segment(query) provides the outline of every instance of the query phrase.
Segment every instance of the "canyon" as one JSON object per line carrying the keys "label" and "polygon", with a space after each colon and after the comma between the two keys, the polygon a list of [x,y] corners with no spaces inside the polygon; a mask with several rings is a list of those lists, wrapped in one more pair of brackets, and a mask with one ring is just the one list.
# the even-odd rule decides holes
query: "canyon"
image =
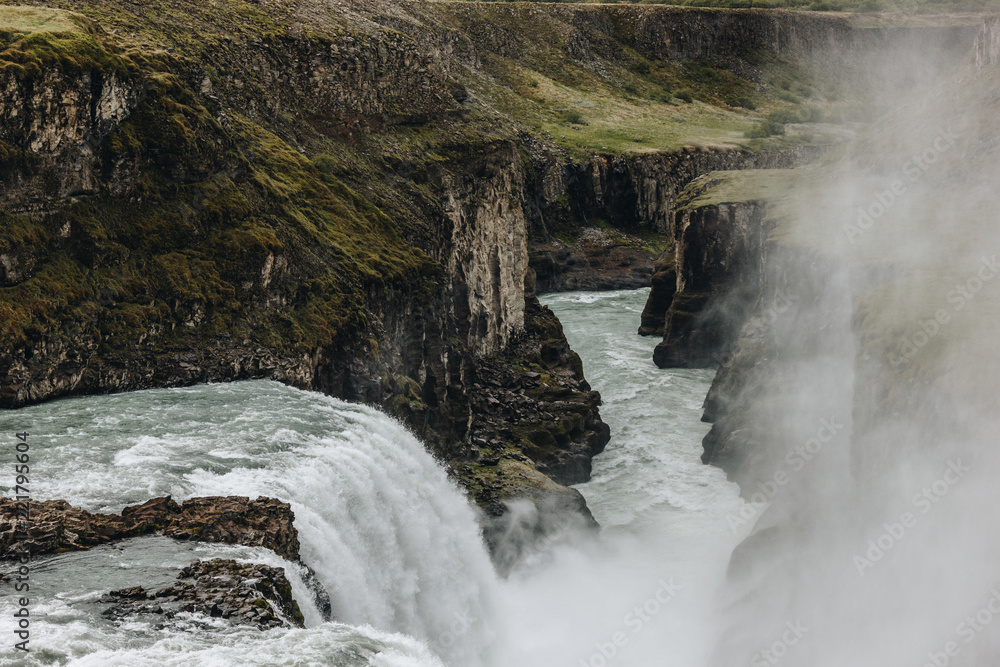
{"label": "canyon", "polygon": [[[986,206],[948,193],[947,184],[960,178],[990,188],[991,136],[1000,22],[977,15],[875,17],[782,11],[685,9],[665,6],[436,2],[237,2],[223,14],[194,2],[127,4],[102,1],[0,5],[0,407],[14,409],[68,396],[263,378],[378,407],[407,425],[477,505],[484,540],[496,552],[511,529],[511,503],[528,500],[535,509],[529,531],[537,540],[564,532],[566,517],[590,531],[597,525],[576,485],[590,480],[593,460],[613,438],[581,361],[540,294],[571,290],[652,287],[638,333],[662,338],[650,360],[662,368],[719,368],[705,402],[704,462],[720,466],[748,499],[785,465],[787,452],[814,439],[836,452],[838,477],[806,472],[769,508],[734,554],[729,576],[749,589],[726,618],[739,627],[748,609],[785,610],[775,599],[806,573],[781,571],[799,548],[821,550],[815,518],[844,519],[822,506],[824,488],[857,483],[862,499],[876,507],[899,454],[883,446],[886,432],[921,451],[932,450],[941,431],[969,433],[959,415],[992,407],[991,394],[945,373],[941,354],[968,370],[988,357],[969,329],[990,330],[993,299],[984,293],[982,310],[931,344],[916,346],[905,332],[912,311],[892,301],[914,290],[936,295],[954,276],[950,264],[976,253],[904,216],[941,198],[972,221],[969,238],[990,238]],[[944,132],[933,123],[949,115],[957,128],[954,152],[938,149],[941,186],[917,180],[916,195],[864,233],[860,250],[841,228],[858,193],[829,187],[862,171],[864,187],[881,194],[905,157],[898,146],[922,146]],[[159,525],[187,508],[159,498],[163,513],[141,524],[60,505],[58,510],[105,526],[79,544],[38,528],[47,550],[86,547],[147,532],[184,533]],[[948,247],[930,278],[901,249],[912,239]],[[721,645],[719,664],[753,655],[754,642],[737,633]],[[923,85],[934,87],[934,107],[893,105]],[[297,558],[298,540],[286,527],[276,551]],[[41,17],[61,29],[28,29]],[[780,125],[770,136],[753,136],[768,123]],[[899,425],[916,414],[925,428]]]}
{"label": "canyon", "polygon": [[[604,288],[644,282],[678,242],[674,209],[681,190],[698,176],[719,169],[790,167],[815,159],[827,144],[743,148],[713,141],[612,154],[562,143],[545,127],[526,125],[516,112],[533,95],[522,79],[533,69],[558,87],[584,73],[602,95],[643,84],[651,64],[684,77],[686,61],[713,58],[720,69],[701,73],[745,90],[764,75],[769,57],[789,67],[843,68],[863,87],[877,84],[876,74],[862,67],[861,48],[879,50],[887,67],[899,64],[901,43],[918,35],[930,54],[955,58],[976,30],[971,20],[888,28],[857,25],[848,18],[797,13],[681,10],[668,7],[419,3],[320,5],[272,2],[265,13],[246,4],[224,18],[190,4],[135,6],[118,13],[108,3],[64,4],[72,32],[9,32],[0,109],[4,186],[2,403],[12,408],[65,395],[264,377],[383,407],[413,427],[485,507],[502,514],[502,500],[527,493],[540,499],[556,492],[572,507],[583,503],[561,485],[587,479],[589,460],[609,439],[578,362],[552,318],[535,302],[531,282],[548,291],[599,281]],[[602,224],[609,234],[631,234],[635,251],[597,273],[565,243]],[[521,403],[512,428],[500,428],[484,403],[498,366]],[[583,279],[566,278],[569,265],[583,262]],[[682,321],[679,296],[668,321]],[[931,58],[908,68],[920,76]],[[534,34],[512,31],[527,20]],[[598,265],[613,253],[597,251]]]}

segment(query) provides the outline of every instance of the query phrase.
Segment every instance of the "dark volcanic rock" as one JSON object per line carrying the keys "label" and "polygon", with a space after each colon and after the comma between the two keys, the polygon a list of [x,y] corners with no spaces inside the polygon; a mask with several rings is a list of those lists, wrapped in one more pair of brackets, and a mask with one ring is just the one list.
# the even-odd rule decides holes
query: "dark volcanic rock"
{"label": "dark volcanic rock", "polygon": [[[294,515],[288,504],[272,498],[260,497],[252,501],[245,496],[192,498],[179,505],[169,497],[157,498],[142,504],[125,507],[120,515],[93,513],[74,507],[62,500],[28,502],[29,519],[26,523],[22,513],[25,504],[4,498],[0,500],[0,558],[13,558],[26,550],[33,556],[49,553],[78,550],[142,535],[155,534],[180,539],[267,547],[289,560],[298,560],[299,546],[297,532],[293,524]],[[16,539],[15,535],[22,532],[27,535],[27,539]]]}
{"label": "dark volcanic rock", "polygon": [[304,619],[283,569],[259,564],[240,564],[233,560],[214,559],[196,561],[181,571],[175,584],[156,591],[147,591],[141,586],[114,591],[102,597],[100,603],[113,605],[103,612],[104,616],[116,621],[151,615],[163,620],[158,627],[178,622],[190,627],[191,619],[176,619],[179,612],[198,613],[215,618],[227,619],[234,624],[253,626],[262,630],[285,625],[304,627]]}
{"label": "dark volcanic rock", "polygon": [[599,229],[589,228],[583,231],[575,244],[567,245],[557,241],[545,244],[535,244],[529,256],[529,266],[535,270],[537,286],[540,292],[554,292],[572,290],[603,290],[636,289],[648,286],[653,272],[654,253],[639,238],[619,232],[607,233]]}
{"label": "dark volcanic rock", "polygon": [[[765,206],[759,200],[682,208],[678,211],[675,229],[676,247],[675,267],[676,289],[665,312],[662,328],[665,339],[655,348],[653,360],[660,367],[709,367],[721,363],[728,353],[761,290],[761,274],[765,242],[773,224],[764,219]],[[647,305],[651,327],[657,325],[653,317],[658,315],[668,289],[661,288],[650,295]],[[700,189],[696,183],[689,192],[694,196]],[[664,279],[669,281],[670,276],[668,268]],[[711,179],[705,179],[704,184],[711,185]]]}
{"label": "dark volcanic rock", "polygon": [[668,253],[657,261],[651,280],[651,290],[641,316],[641,323],[638,333],[643,336],[652,335],[663,335],[667,312],[676,293],[677,279],[675,260],[673,253]]}

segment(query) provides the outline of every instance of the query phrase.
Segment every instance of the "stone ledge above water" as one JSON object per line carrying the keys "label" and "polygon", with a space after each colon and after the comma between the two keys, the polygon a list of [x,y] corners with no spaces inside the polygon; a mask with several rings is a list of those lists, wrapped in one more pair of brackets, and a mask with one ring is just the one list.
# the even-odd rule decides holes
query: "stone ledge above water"
{"label": "stone ledge above water", "polygon": [[[284,558],[295,561],[299,559],[299,542],[290,505],[273,498],[259,497],[255,500],[240,496],[191,498],[179,505],[168,496],[123,508],[121,514],[92,513],[72,506],[64,500],[32,501],[21,503],[5,498],[0,499],[0,559],[14,559],[26,550],[33,556],[85,549],[143,535],[161,535],[177,539],[268,547]],[[27,504],[28,521],[24,522],[23,510]],[[22,530],[27,538],[18,538]]]}

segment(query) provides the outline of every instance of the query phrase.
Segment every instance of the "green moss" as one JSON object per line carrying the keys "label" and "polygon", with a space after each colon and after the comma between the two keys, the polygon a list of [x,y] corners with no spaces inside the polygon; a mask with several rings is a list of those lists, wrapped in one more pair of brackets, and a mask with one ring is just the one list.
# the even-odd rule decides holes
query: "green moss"
{"label": "green moss", "polygon": [[57,32],[69,32],[85,30],[90,28],[90,22],[82,16],[59,10],[39,7],[15,6],[0,6],[0,31],[34,32],[38,31]]}
{"label": "green moss", "polygon": [[96,37],[82,32],[48,32],[44,31],[24,32],[0,29],[0,72],[15,72],[21,76],[32,75],[55,68],[70,74],[76,74],[82,71],[100,71],[106,74],[127,74],[130,70],[130,63],[124,58],[108,51]]}
{"label": "green moss", "polygon": [[[40,259],[33,276],[16,286],[0,289],[0,333],[8,345],[31,344],[42,329],[60,332],[62,322],[71,317],[87,323],[100,311],[102,355],[127,347],[158,329],[163,341],[224,331],[284,350],[308,349],[349,338],[369,326],[368,301],[370,291],[394,285],[419,292],[437,271],[431,259],[404,240],[396,223],[327,170],[322,170],[272,132],[234,113],[226,129],[174,73],[150,72],[145,96],[138,108],[102,142],[98,149],[108,164],[121,162],[141,165],[136,191],[128,197],[66,203],[59,212],[41,223],[4,214],[3,247],[28,249]],[[31,68],[52,59],[67,67],[123,68],[134,74],[135,64],[106,52],[90,36],[37,34],[16,41],[17,61],[25,76],[35,76]],[[253,304],[274,289],[283,294],[284,308],[260,314]],[[18,165],[24,157],[7,144],[1,144],[0,161]],[[72,41],[86,55],[72,60],[68,46]],[[54,231],[71,229],[72,238],[63,242]],[[192,330],[174,327],[177,320],[193,322]],[[163,58],[141,62],[163,65],[171,61]],[[285,267],[295,265],[298,275],[288,276]],[[13,46],[3,53],[10,63]]]}

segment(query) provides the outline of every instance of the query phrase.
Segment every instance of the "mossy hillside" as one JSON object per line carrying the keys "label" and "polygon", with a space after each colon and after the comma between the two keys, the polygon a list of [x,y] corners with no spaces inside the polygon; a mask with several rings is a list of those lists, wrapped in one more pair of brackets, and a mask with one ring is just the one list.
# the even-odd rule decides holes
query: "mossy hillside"
{"label": "mossy hillside", "polygon": [[[6,215],[5,228],[10,246],[29,243],[42,260],[30,279],[0,292],[0,308],[5,315],[0,332],[10,345],[31,345],[45,329],[57,332],[62,321],[99,322],[104,352],[129,346],[160,329],[166,339],[226,333],[279,349],[311,349],[365,329],[369,322],[365,304],[370,290],[393,285],[413,288],[435,272],[431,260],[403,240],[394,222],[334,177],[321,171],[275,135],[242,117],[230,116],[227,130],[173,74],[151,72],[145,101],[99,147],[105,163],[136,163],[141,169],[129,197],[70,202],[43,223]],[[296,266],[294,274],[284,276],[275,268],[276,286],[264,286],[265,266],[280,256]],[[272,298],[276,290],[287,307],[257,309],[253,306]],[[72,233],[65,243],[57,232],[68,227]],[[176,319],[196,324],[192,327],[174,327]]]}
{"label": "mossy hillside", "polygon": [[30,33],[38,31],[55,32],[91,31],[93,27],[91,22],[81,15],[63,11],[41,7],[12,6],[0,6],[0,30]]}
{"label": "mossy hillside", "polygon": [[[194,56],[207,56],[232,47],[244,40],[259,40],[268,35],[287,33],[291,20],[287,3],[275,2],[266,6],[247,0],[219,0],[215,2],[197,2],[193,0],[175,0],[171,2],[123,3],[112,0],[89,0],[85,2],[66,0],[3,0],[0,4],[0,29],[9,23],[11,29],[62,31],[75,26],[89,32],[112,34],[127,51],[150,52],[163,49]],[[44,23],[45,16],[53,17]]]}
{"label": "mossy hillside", "polygon": [[[531,6],[517,5],[500,7],[477,6],[475,11],[454,9],[460,16],[459,25],[474,37],[488,34],[489,48],[481,54],[484,68],[492,77],[466,81],[470,88],[508,115],[584,158],[589,153],[647,152],[691,145],[718,146],[741,146],[748,143],[744,135],[760,119],[779,108],[804,116],[818,116],[810,107],[829,117],[842,117],[851,113],[841,109],[837,91],[816,84],[816,77],[802,64],[750,53],[747,61],[729,58],[681,62],[652,60],[630,47],[628,17],[618,17],[611,35],[575,23],[572,27],[583,32],[593,52],[579,58],[567,58],[569,26],[556,11],[551,15],[533,12]],[[809,137],[794,137],[784,144],[809,143]]]}
{"label": "mossy hillside", "polygon": [[43,30],[25,30],[6,28],[0,22],[0,75],[31,76],[55,68],[69,75],[76,75],[83,71],[99,71],[105,74],[128,74],[129,64],[118,54],[108,49],[108,44],[97,35],[77,30],[71,30],[54,32]]}

